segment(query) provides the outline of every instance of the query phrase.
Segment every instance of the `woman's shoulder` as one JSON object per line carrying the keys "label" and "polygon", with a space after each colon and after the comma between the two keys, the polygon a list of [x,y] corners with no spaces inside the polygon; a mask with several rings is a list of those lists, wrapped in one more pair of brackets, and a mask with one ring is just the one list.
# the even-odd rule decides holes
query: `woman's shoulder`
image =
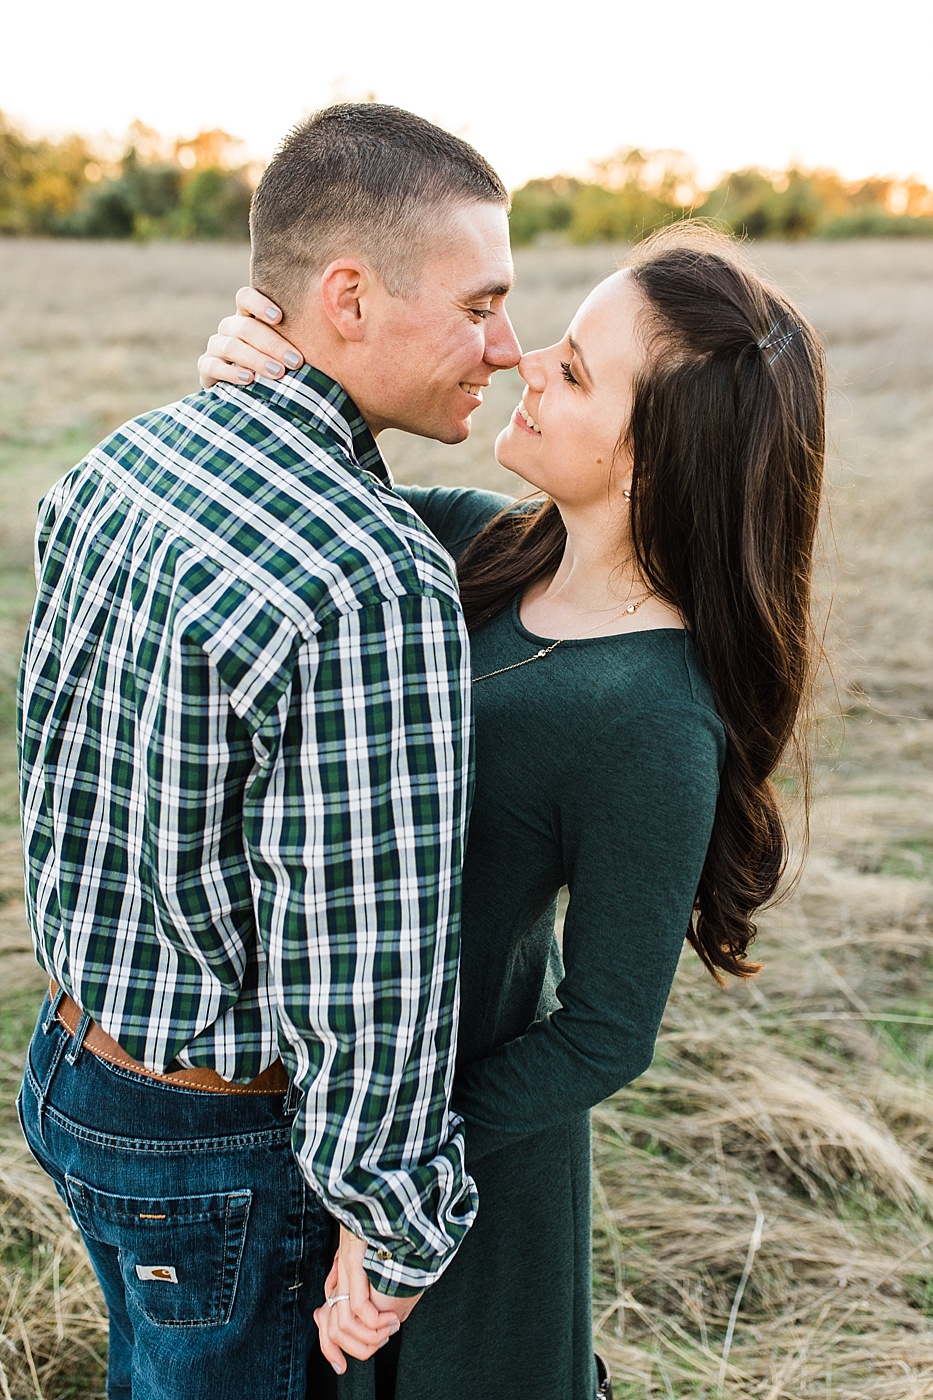
{"label": "woman's shoulder", "polygon": [[642,750],[673,740],[678,746],[689,748],[696,744],[705,749],[710,745],[720,765],[725,751],[725,728],[716,707],[712,691],[690,633],[678,627],[643,630],[605,639],[606,646],[579,648],[575,656],[575,734],[577,750],[599,752],[603,743],[618,746],[624,752],[630,745]]}
{"label": "woman's shoulder", "polygon": [[467,487],[432,487],[397,485],[396,491],[409,507],[415,511],[448,552],[456,558],[492,519],[513,504],[513,499],[504,494]]}
{"label": "woman's shoulder", "polygon": [[702,708],[717,713],[711,688],[691,633],[680,626],[664,626],[619,634],[621,644],[613,650],[614,667],[610,668],[611,681],[624,690],[629,704],[644,708],[661,708],[669,710]]}
{"label": "woman's shoulder", "polygon": [[[574,700],[586,713],[623,715],[661,708],[666,711],[705,709],[718,718],[712,690],[691,633],[679,625],[639,628],[595,638],[584,637],[561,641],[559,655],[564,672],[564,684],[573,691]],[[546,645],[550,639],[525,630],[514,603],[508,615],[526,645]]]}

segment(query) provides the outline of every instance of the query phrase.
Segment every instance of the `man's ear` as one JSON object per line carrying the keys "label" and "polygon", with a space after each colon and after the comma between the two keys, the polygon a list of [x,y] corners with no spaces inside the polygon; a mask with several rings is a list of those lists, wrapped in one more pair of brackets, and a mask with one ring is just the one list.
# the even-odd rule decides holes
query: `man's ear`
{"label": "man's ear", "polygon": [[373,275],[364,263],[352,258],[339,258],[328,265],[321,276],[321,289],[322,303],[325,314],[341,338],[348,341],[358,341],[364,339],[365,329],[366,298],[373,292]]}

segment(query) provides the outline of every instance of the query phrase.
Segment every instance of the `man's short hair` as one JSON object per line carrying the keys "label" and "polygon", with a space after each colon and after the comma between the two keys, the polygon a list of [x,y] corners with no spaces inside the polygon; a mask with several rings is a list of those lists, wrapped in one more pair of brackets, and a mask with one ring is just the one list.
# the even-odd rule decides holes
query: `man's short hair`
{"label": "man's short hair", "polygon": [[421,267],[430,245],[442,234],[444,216],[457,204],[494,203],[509,208],[508,192],[488,162],[466,142],[414,114],[390,105],[370,104],[339,104],[318,112],[292,130],[277,151],[254,193],[250,218],[253,284],[289,312],[298,309],[311,277],[343,253],[358,256],[372,266],[392,295],[413,296],[418,289]]}

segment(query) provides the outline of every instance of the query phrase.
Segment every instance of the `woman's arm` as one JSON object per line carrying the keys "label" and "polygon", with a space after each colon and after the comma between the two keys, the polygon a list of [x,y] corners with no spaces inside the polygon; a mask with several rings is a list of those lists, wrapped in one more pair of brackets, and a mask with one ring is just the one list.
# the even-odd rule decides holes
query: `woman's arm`
{"label": "woman's arm", "polygon": [[563,940],[564,978],[557,990],[560,1008],[486,1058],[458,1072],[453,1106],[466,1117],[467,1159],[471,1161],[596,1104],[647,1070],[684,940],[713,821],[724,742],[719,717],[701,705],[689,705],[625,717],[600,734],[583,755],[573,753],[564,776],[559,820],[570,895]]}
{"label": "woman's arm", "polygon": [[493,517],[514,503],[509,496],[469,487],[430,487],[396,484],[395,491],[418,515],[453,558],[457,560],[471,541]]}

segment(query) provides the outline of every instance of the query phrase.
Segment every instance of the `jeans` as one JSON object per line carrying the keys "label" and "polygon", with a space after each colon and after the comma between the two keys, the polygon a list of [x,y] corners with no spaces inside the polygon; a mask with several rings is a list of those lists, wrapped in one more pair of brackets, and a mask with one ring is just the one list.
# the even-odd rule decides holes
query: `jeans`
{"label": "jeans", "polygon": [[18,1108],[30,1151],[54,1181],[85,1242],[109,1311],[108,1397],[112,1400],[298,1400],[318,1394],[314,1378],[322,1366],[312,1312],[320,1303],[335,1244],[332,1220],[302,1177],[289,1145],[294,1104],[280,1095],[235,1096],[172,1086],[115,1066],[88,1052],[54,1019],[47,997],[31,1044]]}

